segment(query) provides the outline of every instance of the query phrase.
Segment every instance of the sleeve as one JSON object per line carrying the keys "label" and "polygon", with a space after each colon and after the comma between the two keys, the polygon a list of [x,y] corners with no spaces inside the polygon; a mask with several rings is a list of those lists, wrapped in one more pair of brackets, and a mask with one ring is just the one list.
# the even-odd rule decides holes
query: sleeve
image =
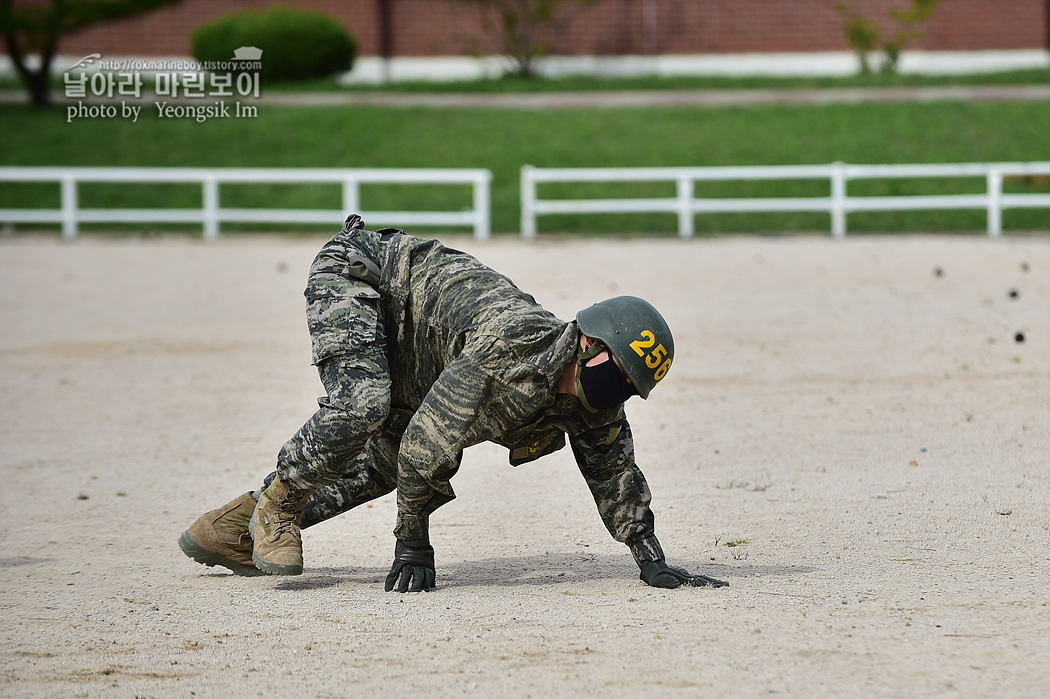
{"label": "sleeve", "polygon": [[654,516],[650,508],[651,493],[643,474],[635,462],[633,439],[629,425],[621,411],[619,421],[570,437],[570,443],[578,465],[592,494],[603,522],[614,539],[628,545],[639,567],[648,561],[664,559],[664,555],[655,534]]}
{"label": "sleeve", "polygon": [[409,541],[426,539],[428,517],[434,510],[456,498],[450,480],[458,470],[463,449],[475,442],[479,427],[479,414],[492,390],[492,379],[467,355],[462,355],[445,368],[426,396],[405,430],[398,457],[397,474],[398,517],[394,532],[398,539]]}
{"label": "sleeve", "polygon": [[481,351],[465,352],[446,366],[427,394],[405,430],[398,457],[397,486],[398,518],[394,533],[401,541],[415,541],[425,538],[429,514],[455,498],[450,480],[458,470],[464,449],[503,432],[537,409],[546,390],[545,380],[534,372],[518,367],[502,342],[496,340],[482,345]]}

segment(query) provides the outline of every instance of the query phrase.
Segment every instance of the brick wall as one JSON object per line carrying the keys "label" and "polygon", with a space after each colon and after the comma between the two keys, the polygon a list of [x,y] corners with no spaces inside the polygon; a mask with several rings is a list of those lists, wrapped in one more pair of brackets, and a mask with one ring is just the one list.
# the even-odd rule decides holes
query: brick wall
{"label": "brick wall", "polygon": [[[843,20],[835,11],[836,0],[602,0],[592,7],[566,3],[557,35],[551,37],[556,53],[563,55],[684,54],[820,51],[847,50],[842,30]],[[927,50],[1036,49],[1050,47],[1048,0],[942,0],[917,47]],[[64,39],[59,52],[72,56],[98,52],[106,56],[187,56],[189,35],[194,27],[223,13],[246,9],[259,9],[279,3],[275,0],[186,0],[142,17],[88,29]],[[453,0],[390,0],[393,19],[393,56],[449,56],[499,53],[491,31],[493,17],[489,9]],[[318,10],[339,18],[357,38],[361,55],[380,55],[380,0],[304,0],[290,4]],[[889,11],[910,6],[910,0],[847,0],[859,13],[881,20],[889,32],[893,26],[886,18]]]}

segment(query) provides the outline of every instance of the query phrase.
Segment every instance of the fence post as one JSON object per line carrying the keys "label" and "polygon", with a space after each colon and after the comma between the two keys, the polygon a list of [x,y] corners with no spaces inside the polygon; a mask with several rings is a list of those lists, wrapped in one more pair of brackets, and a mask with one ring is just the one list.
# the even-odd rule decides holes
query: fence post
{"label": "fence post", "polygon": [[77,182],[74,174],[68,172],[62,176],[61,185],[62,227],[63,239],[72,240],[77,236],[78,228],[77,211],[78,207]]}
{"label": "fence post", "polygon": [[847,194],[847,171],[844,163],[837,161],[831,164],[831,220],[833,237],[842,238],[846,236],[847,214],[846,206]]}
{"label": "fence post", "polygon": [[215,240],[218,236],[219,225],[218,214],[219,203],[218,186],[218,179],[213,175],[205,175],[202,184],[203,186],[204,240]]}
{"label": "fence post", "polygon": [[679,237],[685,239],[691,238],[694,233],[694,214],[692,206],[693,202],[694,184],[692,177],[686,176],[680,176],[677,181],[678,219],[679,217]]}
{"label": "fence post", "polygon": [[476,177],[473,184],[474,232],[475,240],[489,240],[491,231],[490,210],[490,186],[491,172],[486,172]]}
{"label": "fence post", "polygon": [[356,178],[350,177],[346,177],[343,182],[343,212],[346,216],[352,213],[360,213],[360,203],[359,182]]}
{"label": "fence post", "polygon": [[1001,236],[1002,230],[1002,199],[1003,177],[1002,172],[996,169],[990,169],[987,174],[988,206],[987,220],[988,224],[988,233],[990,237],[997,238]]}
{"label": "fence post", "polygon": [[536,238],[537,232],[535,207],[536,191],[534,176],[534,166],[526,165],[521,168],[520,177],[521,236],[525,239],[531,240]]}

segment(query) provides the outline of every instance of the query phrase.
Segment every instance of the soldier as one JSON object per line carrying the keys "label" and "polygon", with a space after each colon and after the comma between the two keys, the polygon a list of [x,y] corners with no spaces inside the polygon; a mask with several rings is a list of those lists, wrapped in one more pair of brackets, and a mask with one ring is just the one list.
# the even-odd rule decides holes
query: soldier
{"label": "soldier", "polygon": [[367,231],[360,216],[352,215],[313,261],[305,294],[313,360],[326,391],[315,414],[279,451],[276,469],[258,489],[200,517],[178,540],[185,554],[206,566],[221,565],[238,574],[299,575],[303,569],[301,530],[397,489],[394,561],[384,587],[402,592],[428,590],[435,585],[434,553],[427,528],[430,514],[456,497],[449,481],[458,469],[464,448],[487,440],[509,447],[511,465],[529,462],[564,447],[566,435],[608,532],[630,548],[645,583],[656,587],[723,586],[727,583],[668,565],[655,534],[650,491],[634,459],[633,439],[622,405],[633,394],[645,398],[668,371],[674,356],[673,338],[662,316],[647,301],[632,297],[611,298],[579,312],[575,322],[560,321],[506,278],[465,253],[391,229]]}

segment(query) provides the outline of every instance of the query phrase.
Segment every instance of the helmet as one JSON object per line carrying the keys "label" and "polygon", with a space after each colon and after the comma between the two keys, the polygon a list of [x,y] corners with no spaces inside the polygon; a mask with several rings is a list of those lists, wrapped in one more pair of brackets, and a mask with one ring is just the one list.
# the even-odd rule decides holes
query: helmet
{"label": "helmet", "polygon": [[649,303],[643,299],[631,296],[618,296],[595,304],[578,312],[576,320],[582,333],[599,341],[610,350],[643,399],[647,398],[651,390],[665,376],[673,361],[674,345],[670,330],[661,314]]}

